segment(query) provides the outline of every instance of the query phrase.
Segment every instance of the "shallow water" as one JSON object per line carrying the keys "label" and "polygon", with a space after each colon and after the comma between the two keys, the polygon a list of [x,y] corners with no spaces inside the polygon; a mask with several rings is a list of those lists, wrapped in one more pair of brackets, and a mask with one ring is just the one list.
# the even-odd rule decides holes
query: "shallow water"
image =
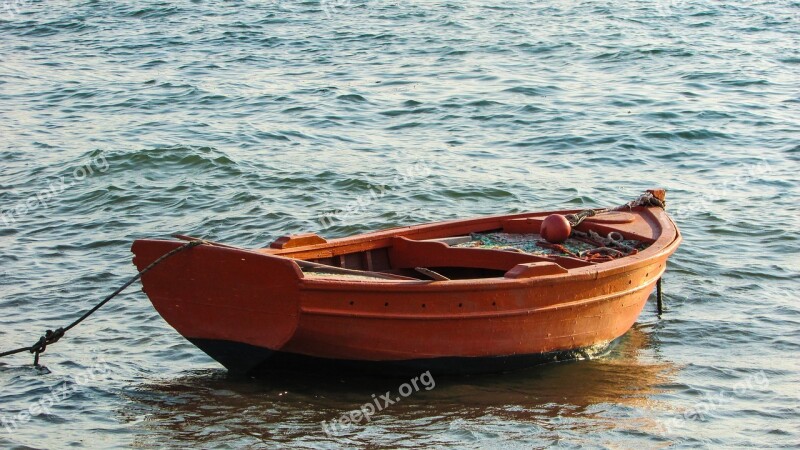
{"label": "shallow water", "polygon": [[320,426],[409,381],[314,374],[259,380],[233,379],[164,323],[137,288],[119,297],[43,355],[46,373],[30,368],[27,354],[0,363],[0,444],[4,447],[251,447],[407,446],[528,447],[799,446],[800,310],[798,303],[798,162],[800,158],[800,4],[794,1],[503,2],[385,1],[81,1],[7,1],[0,9],[0,332],[0,349],[30,345],[43,330],[66,324],[135,273],[128,247],[135,238],[184,233],[243,246],[263,246],[282,234],[314,231],[330,238],[410,223],[532,210],[621,204],[650,186],[669,188],[669,209],[684,233],[684,244],[671,260],[665,280],[667,312],[659,319],[649,303],[634,328],[602,357],[493,376],[445,378],[374,415],[370,421],[328,436]]}

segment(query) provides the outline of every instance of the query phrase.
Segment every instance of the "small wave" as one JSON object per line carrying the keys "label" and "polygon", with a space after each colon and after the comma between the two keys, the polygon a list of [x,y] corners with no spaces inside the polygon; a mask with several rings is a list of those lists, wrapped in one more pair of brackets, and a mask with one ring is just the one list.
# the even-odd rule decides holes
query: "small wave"
{"label": "small wave", "polygon": [[152,19],[170,17],[178,14],[182,12],[181,8],[174,6],[163,6],[157,7],[144,8],[130,11],[121,15],[140,19]]}
{"label": "small wave", "polygon": [[654,139],[673,140],[677,139],[690,140],[725,139],[729,139],[729,136],[721,132],[704,129],[697,129],[695,130],[684,130],[672,132],[662,131],[656,131],[646,132],[641,135],[645,138]]}
{"label": "small wave", "polygon": [[337,99],[342,101],[358,103],[363,102],[367,102],[367,99],[360,95],[356,94],[347,94],[345,95],[341,95],[337,97]]}
{"label": "small wave", "polygon": [[416,109],[400,110],[395,110],[383,111],[379,114],[391,117],[397,117],[406,115],[423,114],[428,113],[432,113],[436,111],[436,108],[414,108]]}
{"label": "small wave", "polygon": [[426,125],[420,122],[408,122],[401,124],[397,125],[388,127],[385,129],[392,131],[419,127],[424,125]]}
{"label": "small wave", "polygon": [[488,100],[484,99],[482,100],[473,101],[468,103],[467,102],[467,106],[479,107],[496,106],[501,106],[505,104],[496,101]]}
{"label": "small wave", "polygon": [[224,169],[238,173],[237,164],[223,153],[211,147],[202,147],[174,145],[176,146],[160,147],[146,149],[125,153],[110,153],[105,155],[109,164],[115,171],[132,169],[139,170],[146,168],[158,168],[162,170],[174,170],[178,168],[197,169]]}
{"label": "small wave", "polygon": [[503,92],[508,92],[517,94],[521,94],[527,96],[544,96],[552,93],[556,91],[560,90],[560,88],[553,86],[542,86],[538,87],[528,86],[519,86],[507,89]]}

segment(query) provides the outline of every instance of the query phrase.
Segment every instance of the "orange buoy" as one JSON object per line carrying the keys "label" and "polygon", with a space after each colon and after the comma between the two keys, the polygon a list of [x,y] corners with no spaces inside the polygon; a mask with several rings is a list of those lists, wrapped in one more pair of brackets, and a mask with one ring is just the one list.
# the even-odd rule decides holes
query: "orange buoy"
{"label": "orange buoy", "polygon": [[558,244],[562,243],[570,236],[572,228],[566,217],[560,214],[553,214],[546,217],[542,223],[540,229],[540,235],[546,240],[551,243]]}

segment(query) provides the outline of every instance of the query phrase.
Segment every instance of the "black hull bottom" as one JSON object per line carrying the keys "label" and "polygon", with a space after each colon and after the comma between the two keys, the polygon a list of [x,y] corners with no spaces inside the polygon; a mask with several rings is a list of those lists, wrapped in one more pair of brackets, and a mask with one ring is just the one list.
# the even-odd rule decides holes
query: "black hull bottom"
{"label": "black hull bottom", "polygon": [[220,340],[188,339],[195,345],[228,369],[231,374],[254,375],[288,371],[317,372],[367,373],[387,375],[416,375],[430,370],[431,374],[458,375],[506,372],[554,362],[583,359],[603,353],[607,348],[582,349],[535,354],[488,357],[449,357],[418,359],[397,361],[367,361],[328,359],[270,350],[242,343]]}

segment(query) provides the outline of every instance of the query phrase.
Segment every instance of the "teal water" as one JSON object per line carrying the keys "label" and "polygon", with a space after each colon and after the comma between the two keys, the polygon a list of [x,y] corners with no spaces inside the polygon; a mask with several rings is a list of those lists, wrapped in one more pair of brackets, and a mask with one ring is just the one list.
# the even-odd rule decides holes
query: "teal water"
{"label": "teal water", "polygon": [[443,379],[374,415],[371,420],[329,435],[320,426],[401,385],[404,380],[330,377],[323,373],[255,381],[234,379],[165,324],[137,288],[121,296],[43,355],[46,373],[27,366],[29,354],[0,362],[0,446],[13,448],[118,447],[409,447],[524,448],[548,446],[609,448],[696,447],[797,447],[800,443],[800,305],[798,301],[798,176],[800,148],[800,6],[796,0],[711,2],[706,0],[489,2],[409,1],[48,1],[2,0],[0,16],[0,350],[31,344],[45,329],[66,324],[134,274],[129,248],[133,239],[183,233],[243,246],[264,246],[282,234],[313,231],[329,238],[411,223],[521,211],[621,204],[650,186],[669,188],[669,206],[686,239],[664,276],[668,310],[661,319],[649,303],[634,328],[603,357],[493,376]]}

